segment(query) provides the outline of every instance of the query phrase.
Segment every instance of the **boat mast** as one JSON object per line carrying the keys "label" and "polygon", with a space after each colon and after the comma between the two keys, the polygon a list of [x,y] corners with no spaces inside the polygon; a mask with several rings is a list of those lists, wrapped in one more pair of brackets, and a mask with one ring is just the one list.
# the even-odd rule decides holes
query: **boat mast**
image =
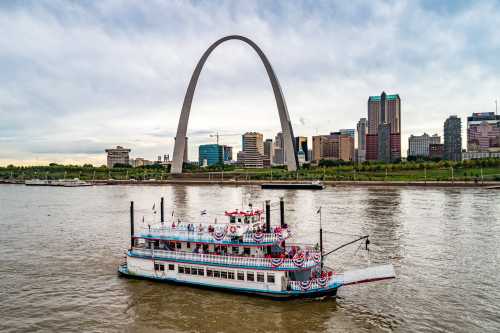
{"label": "boat mast", "polygon": [[318,211],[320,216],[320,247],[321,265],[321,272],[323,269],[323,240],[322,223],[322,212],[321,205]]}

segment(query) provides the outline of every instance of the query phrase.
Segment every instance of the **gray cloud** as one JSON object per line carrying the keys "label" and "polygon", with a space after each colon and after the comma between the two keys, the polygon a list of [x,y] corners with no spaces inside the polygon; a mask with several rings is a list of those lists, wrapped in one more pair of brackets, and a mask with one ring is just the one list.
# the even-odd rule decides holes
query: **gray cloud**
{"label": "gray cloud", "polygon": [[[409,134],[441,131],[444,119],[450,114],[466,115],[472,112],[491,110],[500,90],[498,79],[500,36],[496,30],[500,22],[499,5],[493,1],[462,2],[366,1],[345,1],[296,2],[194,2],[151,2],[113,1],[84,3],[61,1],[11,2],[0,3],[0,72],[0,164],[58,159],[81,161],[104,161],[103,148],[115,144],[130,145],[135,154],[150,158],[171,151],[180,109],[191,73],[202,52],[215,40],[224,35],[238,33],[252,38],[263,48],[279,77],[297,135],[313,135],[317,131],[326,133],[339,128],[353,128],[360,117],[366,117],[366,102],[368,95],[379,94],[382,90],[402,95],[403,151]],[[191,156],[196,157],[196,143],[212,141],[207,134],[217,131],[236,133],[257,129],[270,138],[280,129],[271,89],[262,65],[249,47],[238,42],[232,41],[214,51],[201,76],[193,104],[189,128]],[[238,145],[240,139],[227,137],[225,141]]]}

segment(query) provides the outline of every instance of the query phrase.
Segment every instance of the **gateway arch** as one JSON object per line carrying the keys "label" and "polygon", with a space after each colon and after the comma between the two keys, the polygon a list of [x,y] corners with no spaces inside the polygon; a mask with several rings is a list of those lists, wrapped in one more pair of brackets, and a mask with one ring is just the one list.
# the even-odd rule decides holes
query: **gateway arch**
{"label": "gateway arch", "polygon": [[297,171],[298,163],[296,152],[294,145],[294,137],[290,119],[284,97],[278,80],[268,59],[259,47],[251,40],[245,37],[237,35],[231,35],[222,38],[213,43],[204,53],[198,63],[191,77],[187,91],[184,100],[178,125],[175,142],[171,172],[173,174],[181,174],[183,165],[184,153],[186,149],[186,140],[187,128],[191,107],[196,86],[203,67],[207,59],[215,48],[221,44],[229,40],[239,40],[245,42],[253,48],[260,58],[264,65],[270,80],[276,101],[284,142],[285,153],[287,157],[287,163],[288,171]]}

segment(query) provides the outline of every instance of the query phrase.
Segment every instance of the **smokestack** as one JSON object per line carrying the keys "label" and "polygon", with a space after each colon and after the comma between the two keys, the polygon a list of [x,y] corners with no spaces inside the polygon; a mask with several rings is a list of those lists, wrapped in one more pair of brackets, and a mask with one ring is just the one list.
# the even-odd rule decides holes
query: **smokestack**
{"label": "smokestack", "polygon": [[281,228],[284,228],[285,224],[284,211],[284,200],[282,196],[280,199],[280,224]]}
{"label": "smokestack", "polygon": [[131,243],[131,249],[133,248],[134,244],[134,203],[132,200],[130,203],[130,221]]}
{"label": "smokestack", "polygon": [[164,199],[162,196],[161,198],[160,211],[160,215],[161,221],[163,224],[164,220]]}
{"label": "smokestack", "polygon": [[266,200],[265,202],[266,208],[266,233],[270,233],[271,231],[271,222],[270,217],[271,219],[270,212],[270,200]]}

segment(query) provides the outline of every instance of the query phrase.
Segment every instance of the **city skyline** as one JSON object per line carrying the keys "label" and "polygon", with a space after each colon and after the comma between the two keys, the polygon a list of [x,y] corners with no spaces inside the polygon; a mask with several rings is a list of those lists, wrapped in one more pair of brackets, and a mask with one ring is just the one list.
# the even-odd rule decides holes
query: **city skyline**
{"label": "city skyline", "polygon": [[[311,6],[306,3],[223,3],[219,6],[189,2],[144,4],[125,2],[119,6],[109,3],[81,5],[61,2],[57,6],[42,2],[0,5],[0,25],[7,36],[1,43],[4,56],[0,62],[3,78],[0,94],[0,165],[15,164],[82,163],[105,164],[104,148],[120,145],[130,148],[139,156],[155,156],[160,152],[172,153],[176,126],[187,82],[199,56],[210,43],[224,35],[236,33],[252,38],[268,56],[280,80],[287,103],[295,135],[309,137],[342,128],[354,128],[359,119],[366,116],[366,98],[382,91],[399,93],[402,105],[401,152],[406,153],[410,134],[437,133],[442,136],[443,121],[450,115],[457,114],[463,121],[474,112],[493,112],[500,85],[494,74],[500,66],[495,56],[499,44],[494,23],[500,18],[498,3],[486,1],[464,4],[452,2],[372,3],[319,3]],[[216,143],[207,137],[218,130],[230,133],[261,132],[267,138],[274,138],[280,127],[275,105],[263,67],[246,45],[230,42],[214,52],[201,77],[188,130],[190,160],[197,160],[197,147],[203,143]],[[240,149],[239,138],[224,138],[221,143]],[[466,143],[466,126],[462,126],[462,139]]]}

